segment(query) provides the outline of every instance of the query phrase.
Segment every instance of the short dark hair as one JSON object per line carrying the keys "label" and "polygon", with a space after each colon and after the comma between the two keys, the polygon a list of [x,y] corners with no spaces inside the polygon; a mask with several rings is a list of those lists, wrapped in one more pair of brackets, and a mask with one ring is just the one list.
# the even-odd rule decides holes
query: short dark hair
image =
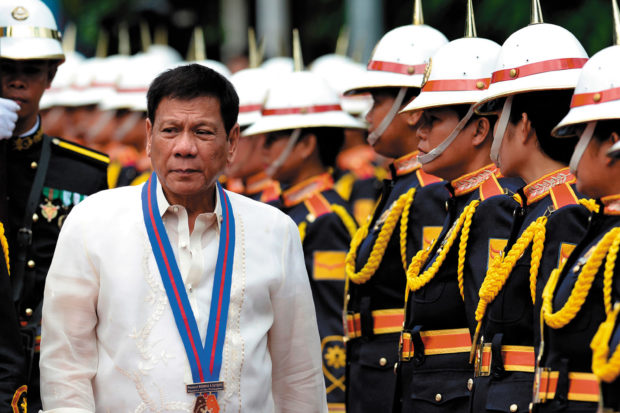
{"label": "short dark hair", "polygon": [[321,162],[324,167],[335,167],[336,159],[344,143],[344,129],[335,127],[315,127],[302,130],[302,135],[314,134],[316,138],[318,150],[318,154]]}
{"label": "short dark hair", "polygon": [[212,69],[202,65],[194,63],[177,67],[163,72],[153,80],[147,93],[147,115],[150,121],[154,124],[155,114],[159,104],[165,98],[187,100],[207,96],[218,99],[220,104],[220,111],[227,135],[237,122],[239,107],[239,98],[232,84],[223,76]]}
{"label": "short dark hair", "polygon": [[511,123],[516,124],[521,118],[522,113],[527,113],[537,137],[539,145],[542,151],[553,160],[560,162],[566,165],[568,164],[578,140],[578,138],[572,138],[556,139],[551,136],[551,131],[563,118],[569,112],[573,89],[565,89],[561,90],[552,90],[531,92],[514,95],[510,119]]}
{"label": "short dark hair", "polygon": [[620,134],[620,119],[608,119],[606,120],[602,120],[598,121],[594,132],[594,136],[598,141],[603,142],[608,140],[613,132]]}

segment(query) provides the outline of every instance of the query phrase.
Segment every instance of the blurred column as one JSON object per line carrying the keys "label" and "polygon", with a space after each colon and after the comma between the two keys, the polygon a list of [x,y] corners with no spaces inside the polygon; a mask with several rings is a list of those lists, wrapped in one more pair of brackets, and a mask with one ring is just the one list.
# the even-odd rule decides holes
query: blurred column
{"label": "blurred column", "polygon": [[264,39],[265,47],[265,57],[284,56],[290,56],[291,31],[290,22],[290,10],[288,0],[256,0],[257,39]]}
{"label": "blurred column", "polygon": [[346,0],[346,20],[347,24],[350,28],[350,42],[348,55],[363,63],[367,62],[375,45],[383,34],[383,8],[381,0]]}
{"label": "blurred column", "polygon": [[247,0],[220,0],[221,23],[224,34],[224,41],[221,48],[222,61],[226,62],[229,59],[243,54],[247,46],[248,11]]}

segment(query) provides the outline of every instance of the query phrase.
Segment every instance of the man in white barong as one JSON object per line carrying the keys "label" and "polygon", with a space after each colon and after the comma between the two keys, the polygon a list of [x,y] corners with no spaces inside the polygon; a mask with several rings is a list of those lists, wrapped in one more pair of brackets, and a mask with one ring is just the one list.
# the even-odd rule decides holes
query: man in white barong
{"label": "man in white barong", "polygon": [[41,352],[41,389],[44,411],[59,413],[100,412],[327,412],[321,364],[321,353],[314,308],[298,231],[292,220],[276,209],[222,189],[217,180],[234,154],[239,135],[237,94],[226,78],[203,66],[193,64],[166,71],[155,79],[148,90],[147,147],[154,173],[145,185],[107,190],[91,196],[74,209],[64,223],[47,280],[44,299]]}

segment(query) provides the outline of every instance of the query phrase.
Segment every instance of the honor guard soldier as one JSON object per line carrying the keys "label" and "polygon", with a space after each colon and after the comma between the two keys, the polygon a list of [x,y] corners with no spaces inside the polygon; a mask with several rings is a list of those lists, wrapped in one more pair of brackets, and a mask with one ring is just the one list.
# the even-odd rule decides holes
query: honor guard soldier
{"label": "honor guard soldier", "polygon": [[[584,66],[570,103],[570,111],[553,131],[559,145],[576,135],[580,137],[570,162],[571,170],[577,175],[577,189],[598,201],[590,206],[592,213],[586,233],[567,260],[560,263],[550,276],[542,295],[542,337],[536,374],[533,410],[537,412],[616,412],[620,410],[618,374],[620,370],[617,351],[618,339],[617,315],[620,292],[617,252],[620,241],[620,186],[617,179],[620,165],[616,158],[610,157],[609,150],[619,141],[620,125],[620,104],[618,92],[620,48],[616,37],[616,45],[598,52]],[[612,0],[616,32],[620,29],[617,3]]]}
{"label": "honor guard soldier", "polygon": [[9,257],[8,244],[5,234],[5,227],[0,222],[0,354],[0,408],[3,412],[22,413],[27,413],[27,386],[25,378],[26,374],[26,362],[19,331],[19,325],[12,298],[9,274]]}
{"label": "honor guard soldier", "polygon": [[448,195],[439,179],[422,171],[417,160],[418,141],[416,135],[420,114],[398,114],[400,110],[419,93],[425,69],[432,54],[448,41],[442,33],[423,23],[420,1],[414,5],[414,24],[396,28],[385,34],[376,46],[365,73],[347,94],[371,93],[374,104],[366,116],[369,126],[369,143],[380,156],[396,158],[390,166],[391,179],[384,181],[380,200],[373,213],[355,235],[346,261],[347,281],[346,309],[347,347],[347,412],[388,411],[392,408],[396,379],[394,367],[398,357],[399,332],[402,330],[406,264],[413,254],[436,237],[445,216],[444,204]]}
{"label": "honor guard soldier", "polygon": [[[279,183],[266,175],[261,152],[265,139],[265,133],[251,136],[242,136],[237,147],[234,160],[228,168],[227,173],[228,178],[240,179],[243,183],[243,194],[255,200],[268,203],[277,202],[281,192]],[[257,67],[254,56],[255,52],[250,52],[250,68],[241,70],[233,74],[230,79],[238,94],[240,102],[238,122],[242,132],[259,119],[267,96],[267,92],[273,81],[273,77],[268,70]]]}
{"label": "honor guard soldier", "polygon": [[490,160],[493,120],[473,113],[473,106],[485,93],[490,82],[491,72],[500,48],[495,42],[477,37],[471,1],[469,1],[465,37],[450,42],[434,54],[427,70],[420,95],[405,108],[403,112],[424,111],[417,133],[420,152],[418,159],[424,171],[439,176],[448,182],[443,185],[450,197],[446,204],[448,213],[441,232],[434,242],[416,253],[408,267],[404,326],[398,371],[400,385],[397,389],[396,411],[453,412],[467,412],[469,407],[469,393],[467,382],[474,375],[469,360],[471,341],[464,304],[475,300],[475,291],[468,282],[476,271],[485,271],[490,254],[489,238],[506,238],[510,230],[510,218],[516,203],[504,193],[520,186],[522,181],[500,178],[496,167]]}
{"label": "honor guard soldier", "polygon": [[327,170],[334,165],[336,156],[342,144],[344,128],[364,128],[363,124],[341,110],[337,95],[320,76],[304,71],[298,71],[279,77],[279,81],[269,90],[261,118],[243,133],[248,136],[267,134],[264,150],[267,174],[287,186],[281,196],[282,210],[289,215],[298,226],[300,234],[315,305],[323,358],[323,367],[328,405],[331,412],[344,411],[345,379],[345,354],[342,319],[345,272],[345,256],[357,227],[354,218],[349,214],[347,205],[333,188],[333,179]]}
{"label": "honor guard soldier", "polygon": [[[480,113],[488,113],[501,109],[496,127],[491,156],[504,176],[523,178],[526,184],[513,198],[519,203],[513,214],[510,236],[498,246],[502,253],[492,261],[486,272],[477,273],[473,280],[479,288],[478,300],[467,304],[467,315],[475,316],[472,359],[475,363],[475,376],[472,389],[472,412],[527,412],[531,398],[531,389],[534,378],[535,349],[539,340],[537,331],[542,289],[551,271],[569,255],[584,233],[589,213],[587,208],[579,205],[579,196],[574,186],[575,178],[567,168],[576,140],[571,139],[560,142],[551,137],[551,130],[565,114],[582,66],[587,60],[587,54],[575,36],[559,26],[543,23],[538,0],[532,1],[532,20],[530,25],[512,34],[503,45],[494,68],[489,90],[476,109]],[[494,239],[488,242],[500,243]]]}
{"label": "honor guard soldier", "polygon": [[106,170],[108,163],[108,156],[61,139],[49,137],[43,133],[38,111],[39,99],[54,77],[57,68],[64,58],[56,23],[49,9],[39,0],[4,1],[0,5],[0,72],[2,88],[2,111],[0,118],[3,125],[1,135],[10,138],[0,141],[5,158],[0,162],[5,169],[6,198],[1,200],[7,207],[6,230],[9,247],[13,295],[22,327],[22,334],[29,365],[29,400],[32,411],[40,410],[38,360],[42,299],[45,280],[60,229],[71,208],[89,195],[107,187]]}

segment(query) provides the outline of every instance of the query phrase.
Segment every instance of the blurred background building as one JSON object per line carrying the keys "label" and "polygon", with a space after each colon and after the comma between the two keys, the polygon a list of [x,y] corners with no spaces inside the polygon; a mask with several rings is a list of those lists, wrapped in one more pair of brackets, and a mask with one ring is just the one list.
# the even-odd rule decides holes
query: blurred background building
{"label": "blurred background building", "polygon": [[[203,27],[207,58],[225,62],[233,72],[247,65],[248,27],[255,27],[258,39],[264,42],[265,58],[277,56],[290,56],[292,28],[299,27],[305,64],[309,64],[319,56],[334,52],[338,42],[340,51],[360,62],[366,62],[380,36],[391,28],[410,23],[412,19],[413,0],[210,0],[203,1],[185,0],[110,0],[102,1],[64,0],[44,0],[55,13],[61,29],[65,30],[73,23],[77,31],[75,49],[86,57],[94,56],[99,43],[101,49],[107,38],[107,54],[124,53],[134,54],[144,49],[145,32],[158,43],[164,39],[183,56],[187,58],[194,27]],[[610,44],[612,30],[609,15],[611,8],[607,0],[542,0],[542,7],[545,21],[563,26],[573,32],[591,54]],[[510,34],[529,23],[530,0],[474,0],[479,35],[502,43]],[[462,36],[466,0],[423,0],[424,22],[438,29],[451,40]],[[124,26],[129,29],[129,50],[119,50],[119,29]]]}

